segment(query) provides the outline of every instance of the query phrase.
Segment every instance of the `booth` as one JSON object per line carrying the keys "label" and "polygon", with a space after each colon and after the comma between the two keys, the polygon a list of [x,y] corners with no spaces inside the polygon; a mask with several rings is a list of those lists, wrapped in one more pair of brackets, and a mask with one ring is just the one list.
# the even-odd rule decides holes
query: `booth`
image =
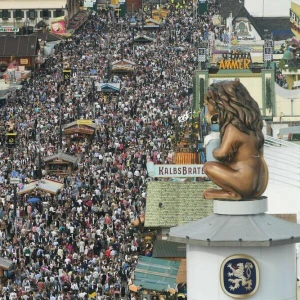
{"label": "booth", "polygon": [[96,127],[95,122],[94,124],[92,120],[87,120],[81,119],[83,120],[78,120],[65,125],[63,129],[63,133],[66,137],[67,144],[69,145],[73,142],[79,142],[77,143],[85,142],[87,139],[89,143],[93,138]]}
{"label": "booth", "polygon": [[65,154],[67,153],[60,152],[53,155],[44,158],[46,173],[49,175],[53,174],[66,175],[71,174],[77,167],[78,158],[76,156]]}
{"label": "booth", "polygon": [[114,73],[131,73],[133,72],[135,67],[135,63],[132,61],[125,59],[121,60],[119,60],[112,63],[112,66],[111,71]]}
{"label": "booth", "polygon": [[13,261],[9,259],[2,257],[0,257],[0,279],[2,280],[4,276],[8,277],[8,273],[13,264]]}
{"label": "booth", "polygon": [[160,21],[153,18],[151,18],[146,20],[144,25],[143,28],[145,30],[150,30],[155,31],[159,29],[161,24],[161,22]]}
{"label": "booth", "polygon": [[32,194],[35,192],[40,192],[40,191],[54,195],[55,195],[63,188],[64,184],[58,181],[47,179],[40,179],[42,180],[37,180],[30,182],[30,183],[20,187],[19,192],[18,190],[18,195],[28,194]]}

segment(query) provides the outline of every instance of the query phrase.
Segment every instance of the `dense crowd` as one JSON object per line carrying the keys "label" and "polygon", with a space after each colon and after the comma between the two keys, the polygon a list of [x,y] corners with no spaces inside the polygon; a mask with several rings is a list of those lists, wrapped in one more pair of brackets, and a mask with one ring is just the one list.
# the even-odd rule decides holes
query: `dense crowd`
{"label": "dense crowd", "polygon": [[[10,154],[5,147],[5,132],[1,136],[0,170],[0,191],[1,195],[0,212],[1,223],[0,238],[0,256],[13,260],[12,269],[6,273],[7,279],[2,281],[1,299],[112,299],[116,298],[139,299],[134,293],[130,293],[128,289],[139,255],[152,256],[153,245],[143,240],[142,217],[145,213],[147,194],[146,186],[147,180],[146,161],[150,159],[156,163],[168,163],[173,149],[175,124],[179,115],[190,109],[192,97],[192,77],[198,66],[197,47],[200,41],[220,32],[212,24],[211,17],[219,9],[215,1],[211,1],[209,14],[195,16],[190,7],[172,11],[162,27],[156,31],[144,32],[140,13],[134,13],[137,23],[135,29],[130,28],[129,20],[99,13],[90,16],[86,23],[72,35],[72,39],[57,45],[54,54],[49,57],[29,80],[24,81],[22,89],[10,94],[5,105],[1,110],[0,127],[13,126],[18,134],[18,147]],[[70,176],[48,175],[39,160],[60,150],[60,121],[63,125],[78,119],[95,119],[96,131],[92,140],[79,140],[73,135],[69,144],[63,136],[62,151],[79,157],[78,167]],[[64,182],[64,187],[57,196],[37,191],[18,198],[15,223],[13,204],[13,186],[9,184],[7,175],[12,169],[20,172],[20,189],[32,180],[43,177]],[[116,74],[111,71],[111,64],[121,58],[135,62],[135,69],[133,73]],[[119,82],[121,87],[119,96],[106,96],[97,90],[97,84],[103,82]],[[76,70],[77,76],[65,82],[62,76],[63,64],[67,61]],[[132,35],[137,36],[143,34],[153,39],[153,43],[132,45]],[[29,197],[39,197],[42,201],[32,204],[27,202]],[[132,224],[138,218],[140,225],[134,228]],[[93,69],[95,76],[90,76]]]}

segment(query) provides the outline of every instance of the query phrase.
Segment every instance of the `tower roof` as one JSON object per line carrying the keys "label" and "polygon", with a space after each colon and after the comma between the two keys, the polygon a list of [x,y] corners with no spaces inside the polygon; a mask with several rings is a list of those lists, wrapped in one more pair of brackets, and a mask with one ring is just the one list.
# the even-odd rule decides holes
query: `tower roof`
{"label": "tower roof", "polygon": [[177,227],[171,228],[168,239],[169,241],[204,246],[243,247],[269,247],[296,243],[300,242],[300,225],[285,221],[276,217],[263,213],[254,215],[224,215],[214,214],[205,218],[182,225]]}

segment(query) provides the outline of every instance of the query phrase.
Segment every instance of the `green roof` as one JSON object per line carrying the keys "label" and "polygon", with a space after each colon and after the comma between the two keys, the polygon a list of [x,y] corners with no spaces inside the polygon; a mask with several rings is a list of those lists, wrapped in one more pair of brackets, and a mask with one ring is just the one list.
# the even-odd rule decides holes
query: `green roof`
{"label": "green roof", "polygon": [[152,257],[159,258],[186,258],[186,244],[176,243],[178,242],[172,242],[164,240],[155,240],[154,243],[153,248],[154,248],[153,252]]}
{"label": "green roof", "polygon": [[191,221],[201,219],[212,214],[213,212],[213,201],[209,200],[203,199],[202,195],[204,190],[208,188],[217,187],[211,181],[195,182],[183,182],[161,181],[150,181],[147,186],[147,195],[145,221],[145,227],[159,227],[168,228],[181,225]]}
{"label": "green roof", "polygon": [[176,279],[180,264],[180,262],[154,258],[150,257],[140,256],[139,261],[135,269],[134,274],[134,279],[133,283],[135,286],[139,286],[143,289],[149,290],[162,291],[162,290],[166,291],[170,288],[176,288]]}

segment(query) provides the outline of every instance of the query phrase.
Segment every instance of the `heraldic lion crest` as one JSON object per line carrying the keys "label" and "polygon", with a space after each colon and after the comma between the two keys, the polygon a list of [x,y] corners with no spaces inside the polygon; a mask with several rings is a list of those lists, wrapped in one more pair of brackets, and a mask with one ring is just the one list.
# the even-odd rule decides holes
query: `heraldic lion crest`
{"label": "heraldic lion crest", "polygon": [[229,287],[230,290],[233,291],[241,287],[241,286],[245,288],[246,292],[252,289],[252,285],[251,274],[251,270],[253,267],[252,263],[248,262],[246,264],[242,263],[238,263],[236,266],[232,266],[230,263],[226,266],[232,271],[227,273],[228,277],[233,277],[227,280],[232,284]]}
{"label": "heraldic lion crest", "polygon": [[224,199],[235,200],[248,199],[260,197],[264,192],[267,186],[268,180],[268,169],[263,156],[264,137],[262,132],[263,124],[262,118],[258,104],[250,95],[247,89],[237,79],[233,81],[222,81],[211,85],[208,89],[205,100],[210,115],[218,114],[220,131],[220,147],[213,150],[213,156],[217,161],[206,162],[204,165],[204,171],[211,180],[222,189],[208,189],[204,191],[203,196],[207,199]]}

